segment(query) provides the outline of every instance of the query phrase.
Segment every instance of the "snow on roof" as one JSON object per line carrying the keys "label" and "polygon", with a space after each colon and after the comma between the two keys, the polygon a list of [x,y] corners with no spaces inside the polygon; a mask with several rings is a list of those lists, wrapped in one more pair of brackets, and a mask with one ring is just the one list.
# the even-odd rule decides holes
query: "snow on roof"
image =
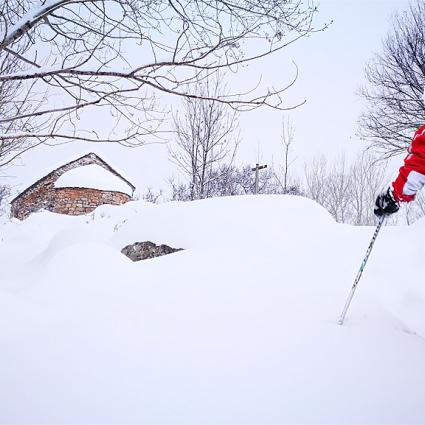
{"label": "snow on roof", "polygon": [[123,180],[97,164],[91,164],[76,168],[66,172],[61,176],[58,179],[55,183],[55,188],[72,187],[79,187],[122,192],[132,196],[132,188]]}

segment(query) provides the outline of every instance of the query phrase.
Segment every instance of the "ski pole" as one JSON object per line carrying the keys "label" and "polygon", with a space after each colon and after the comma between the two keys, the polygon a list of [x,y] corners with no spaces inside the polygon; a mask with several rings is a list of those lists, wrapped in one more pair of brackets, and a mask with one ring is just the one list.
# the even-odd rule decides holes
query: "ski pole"
{"label": "ski pole", "polygon": [[341,315],[339,319],[339,324],[342,325],[344,321],[347,312],[362,274],[367,262],[382,225],[385,219],[385,215],[382,215],[380,218],[377,226],[371,241],[361,265],[350,292]]}

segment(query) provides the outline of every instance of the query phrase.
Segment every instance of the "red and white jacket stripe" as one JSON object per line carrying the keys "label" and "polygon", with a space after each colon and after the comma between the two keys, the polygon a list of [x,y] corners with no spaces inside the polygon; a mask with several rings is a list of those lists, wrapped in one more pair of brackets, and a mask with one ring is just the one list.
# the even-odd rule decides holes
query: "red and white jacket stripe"
{"label": "red and white jacket stripe", "polygon": [[425,125],[422,125],[415,133],[412,141],[408,149],[408,154],[404,161],[404,165],[399,170],[399,175],[392,184],[394,198],[399,202],[409,202],[415,199],[416,194],[425,184]]}

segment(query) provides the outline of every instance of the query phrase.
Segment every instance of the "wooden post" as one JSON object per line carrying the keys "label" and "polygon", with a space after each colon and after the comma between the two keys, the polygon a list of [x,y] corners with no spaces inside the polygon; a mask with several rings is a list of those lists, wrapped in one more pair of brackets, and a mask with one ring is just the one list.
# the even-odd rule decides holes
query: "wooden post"
{"label": "wooden post", "polygon": [[255,171],[255,194],[258,194],[259,184],[259,170],[267,168],[267,165],[263,165],[261,166],[257,163],[255,167],[256,168],[252,168],[252,171]]}

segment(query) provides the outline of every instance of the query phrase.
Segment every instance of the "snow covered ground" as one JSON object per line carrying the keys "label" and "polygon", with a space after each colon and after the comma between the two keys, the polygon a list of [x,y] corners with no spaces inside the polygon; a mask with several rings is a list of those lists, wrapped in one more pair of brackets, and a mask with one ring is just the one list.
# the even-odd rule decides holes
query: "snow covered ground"
{"label": "snow covered ground", "polygon": [[[89,216],[70,217],[44,212],[35,214],[25,221],[0,225],[0,423],[285,423],[392,424],[425,423],[425,220],[408,227],[385,227],[378,238],[343,327],[336,323],[375,228],[336,224],[325,210],[306,198],[283,196],[248,196],[156,205],[136,201],[119,207],[102,206]],[[146,240],[186,249],[171,255],[134,263],[119,252],[128,243]]]}

